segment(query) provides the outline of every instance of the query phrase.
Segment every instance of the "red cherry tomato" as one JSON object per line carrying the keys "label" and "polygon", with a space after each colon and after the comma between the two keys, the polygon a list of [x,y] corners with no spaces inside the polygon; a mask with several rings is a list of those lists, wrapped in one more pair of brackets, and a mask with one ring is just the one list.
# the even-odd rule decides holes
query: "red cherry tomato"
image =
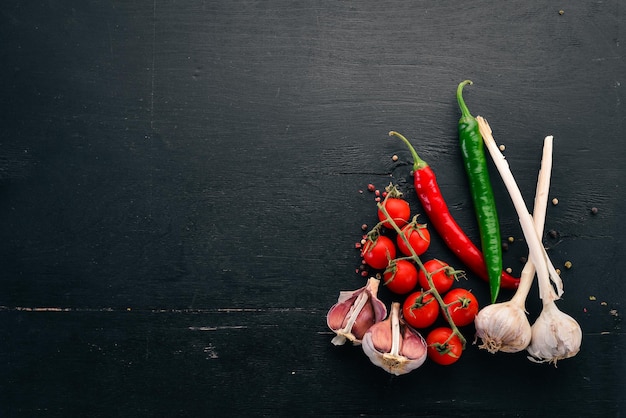
{"label": "red cherry tomato", "polygon": [[403,307],[403,316],[406,323],[415,328],[426,328],[432,325],[438,317],[439,313],[439,305],[434,297],[429,293],[419,291],[411,294],[406,298]]}
{"label": "red cherry tomato", "polygon": [[396,248],[392,240],[385,236],[379,236],[374,240],[368,239],[363,249],[362,254],[364,260],[366,264],[375,269],[385,269],[388,265],[390,259],[394,259],[396,256]]}
{"label": "red cherry tomato", "polygon": [[[401,198],[396,198],[388,197],[381,204],[385,209],[389,215],[400,228],[407,224],[410,218],[411,213],[409,203],[405,200]],[[390,229],[393,229],[393,227],[381,210],[378,208],[378,218],[380,222],[384,221],[383,226]]]}
{"label": "red cherry tomato", "polygon": [[418,271],[414,264],[407,260],[396,260],[390,264],[383,274],[384,284],[391,292],[398,294],[406,294],[413,290],[417,284],[418,278]]}
{"label": "red cherry tomato", "polygon": [[[433,259],[424,263],[424,267],[431,275],[431,279],[437,291],[442,294],[448,291],[452,286],[456,280],[456,271],[446,263],[437,259]],[[420,269],[418,280],[420,286],[425,290],[431,289],[425,273]]]}
{"label": "red cherry tomato", "polygon": [[430,244],[430,234],[425,224],[419,224],[412,223],[405,225],[402,229],[402,234],[398,234],[397,239],[396,238],[398,248],[401,253],[407,256],[413,256],[405,241],[402,237],[403,235],[409,242],[410,246],[415,252],[417,256],[419,256],[426,252]]}
{"label": "red cherry tomato", "polygon": [[449,365],[454,363],[459,360],[463,350],[462,343],[458,336],[453,334],[453,329],[446,327],[439,327],[431,331],[426,338],[428,357],[436,363],[442,365]]}
{"label": "red cherry tomato", "polygon": [[443,298],[444,304],[448,305],[448,309],[453,322],[458,326],[465,326],[471,324],[474,320],[479,310],[478,302],[476,298],[468,289],[457,288],[449,291]]}

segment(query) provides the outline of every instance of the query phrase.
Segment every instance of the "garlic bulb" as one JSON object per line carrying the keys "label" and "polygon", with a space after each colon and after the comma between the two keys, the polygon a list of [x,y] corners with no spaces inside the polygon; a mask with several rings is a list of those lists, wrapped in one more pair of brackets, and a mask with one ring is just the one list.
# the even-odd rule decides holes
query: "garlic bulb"
{"label": "garlic bulb", "polygon": [[476,337],[481,339],[483,343],[478,346],[492,353],[500,351],[510,353],[514,353],[524,350],[529,344],[531,340],[531,327],[524,310],[519,304],[512,300],[507,302],[489,305],[480,310],[474,321],[476,332]]}
{"label": "garlic bulb", "polygon": [[[524,267],[521,273],[519,286],[515,294],[509,302],[493,304],[485,307],[480,311],[475,319],[476,337],[482,339],[482,344],[478,347],[486,349],[491,353],[495,353],[499,351],[510,353],[522,351],[530,344],[532,333],[525,309],[525,302],[532,285],[536,270],[535,265],[530,259]],[[532,218],[526,210],[524,202],[512,176],[508,171],[508,166],[504,166],[504,158],[500,153],[491,134],[491,130],[484,118],[476,117],[486,145],[494,160],[500,163],[498,168],[504,178],[508,178],[507,188],[511,192],[511,198],[518,203],[516,208],[520,214],[520,222],[525,221],[525,236],[532,234],[537,241],[544,228],[552,163],[553,136],[545,137],[540,170],[538,177]],[[547,257],[537,256],[542,263],[542,276],[547,278],[549,269]]]}
{"label": "garlic bulb", "polygon": [[[582,340],[582,331],[579,324],[571,317],[558,309],[555,302],[563,293],[563,283],[542,246],[539,238],[542,234],[547,202],[547,194],[549,182],[549,172],[551,168],[552,136],[546,137],[544,144],[544,150],[535,201],[535,213],[533,217],[529,217],[519,190],[504,158],[498,151],[489,126],[483,118],[477,117],[480,130],[486,145],[508,189],[519,216],[524,235],[529,245],[529,262],[525,267],[520,280],[520,288],[527,285],[530,281],[523,279],[527,269],[534,275],[536,269],[538,280],[540,298],[543,302],[543,308],[539,317],[531,328],[531,341],[527,349],[530,355],[529,359],[536,362],[556,362],[561,359],[572,357],[578,353]],[[517,301],[517,307],[523,307],[523,302]],[[513,299],[518,297],[519,289]]]}
{"label": "garlic bulb", "polygon": [[391,314],[387,319],[372,326],[365,334],[362,341],[362,348],[372,363],[395,375],[405,374],[421,366],[427,358],[427,346],[423,337],[415,330],[400,321],[400,303],[394,302],[391,307]]}
{"label": "garlic bulb", "polygon": [[387,316],[387,309],[383,302],[379,300],[377,296],[380,280],[372,277],[368,280],[367,285],[354,291],[341,291],[337,303],[331,307],[327,315],[327,326],[337,334],[331,341],[335,345],[343,345],[347,339],[351,341],[356,345],[360,344],[362,338],[365,333],[372,325],[381,321]]}
{"label": "garlic bulb", "polygon": [[536,362],[547,362],[556,364],[558,360],[572,357],[579,352],[582,341],[582,331],[580,326],[576,320],[567,314],[559,310],[554,301],[550,301],[544,304],[542,311],[540,315],[532,327],[532,338],[531,343],[527,350],[530,355],[529,360]]}
{"label": "garlic bulb", "polygon": [[[582,332],[579,325],[574,319],[558,310],[554,301],[560,298],[563,292],[563,282],[557,273],[540,241],[544,225],[552,155],[552,136],[545,137],[544,147],[535,200],[535,213],[530,217],[516,183],[504,158],[498,150],[489,125],[483,118],[477,117],[478,124],[485,143],[510,194],[519,217],[522,228],[529,247],[529,262],[525,267],[520,280],[520,287],[511,302],[518,308],[523,310],[526,297],[536,269],[538,280],[540,297],[543,301],[542,313],[530,330],[531,341],[527,349],[533,361],[544,362],[552,362],[575,355],[579,350],[582,339]],[[523,334],[527,335],[527,320],[520,321],[519,326],[525,330]],[[488,349],[497,351],[495,346],[488,341],[483,343]],[[514,344],[516,352],[521,346],[521,339]]]}

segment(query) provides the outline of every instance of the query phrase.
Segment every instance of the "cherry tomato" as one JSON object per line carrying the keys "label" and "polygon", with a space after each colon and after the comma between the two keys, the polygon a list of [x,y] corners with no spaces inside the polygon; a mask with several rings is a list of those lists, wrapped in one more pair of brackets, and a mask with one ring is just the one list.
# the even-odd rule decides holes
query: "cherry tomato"
{"label": "cherry tomato", "polygon": [[462,343],[458,336],[453,334],[453,329],[446,327],[439,327],[431,331],[426,338],[428,357],[436,363],[442,365],[449,365],[454,363],[459,360],[463,350]]}
{"label": "cherry tomato", "polygon": [[413,290],[417,284],[418,278],[418,273],[417,269],[413,263],[407,260],[396,260],[390,264],[383,274],[384,283],[391,292],[398,294],[406,294]]}
{"label": "cherry tomato", "polygon": [[[400,228],[407,224],[410,218],[411,213],[409,203],[405,200],[401,198],[396,198],[391,197],[384,199],[381,205],[384,207],[389,215]],[[381,210],[378,208],[378,218],[380,222],[384,221],[383,226],[390,229],[393,229],[393,227]]]}
{"label": "cherry tomato", "polygon": [[402,237],[403,235],[409,242],[410,246],[415,252],[417,256],[419,256],[426,252],[430,244],[430,234],[425,225],[421,224],[409,223],[402,228],[402,234],[398,234],[397,239],[396,238],[398,248],[403,255],[412,256],[412,253]]}
{"label": "cherry tomato", "polygon": [[419,291],[411,294],[406,298],[403,307],[403,316],[405,321],[411,326],[415,328],[426,328],[432,325],[438,317],[439,313],[439,305],[434,297],[429,293]]}
{"label": "cherry tomato", "polygon": [[[456,271],[446,263],[437,259],[433,259],[424,263],[424,267],[431,275],[432,281],[437,291],[442,294],[449,290],[456,280]],[[425,273],[420,269],[418,277],[419,285],[425,290],[431,289]]]}
{"label": "cherry tomato", "polygon": [[363,249],[362,255],[366,264],[375,269],[385,269],[388,265],[389,260],[395,258],[396,254],[396,249],[392,240],[385,236],[379,236],[374,240],[368,239]]}
{"label": "cherry tomato", "polygon": [[477,299],[468,289],[457,288],[449,291],[443,298],[444,303],[447,305],[453,322],[458,326],[465,326],[471,324],[479,311],[479,307]]}

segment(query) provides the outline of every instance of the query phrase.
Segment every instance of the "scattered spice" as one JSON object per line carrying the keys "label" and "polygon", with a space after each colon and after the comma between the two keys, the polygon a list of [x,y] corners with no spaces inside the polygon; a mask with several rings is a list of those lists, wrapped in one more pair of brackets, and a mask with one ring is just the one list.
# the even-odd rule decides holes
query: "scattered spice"
{"label": "scattered spice", "polygon": [[375,191],[375,187],[372,183],[368,184],[367,189],[369,192],[373,192]]}
{"label": "scattered spice", "polygon": [[559,202],[557,198],[553,198],[552,200],[552,204],[555,206],[558,205]]}
{"label": "scattered spice", "polygon": [[368,229],[368,225],[366,224],[362,224],[361,228],[364,232],[365,231]]}
{"label": "scattered spice", "polygon": [[398,156],[394,154],[392,157],[392,161],[398,161],[399,157]]}
{"label": "scattered spice", "polygon": [[515,240],[514,237],[510,236],[509,238],[508,236],[508,242],[510,243],[514,243]]}
{"label": "scattered spice", "polygon": [[570,269],[572,267],[572,263],[571,261],[567,261],[564,263],[564,267],[567,269]]}
{"label": "scattered spice", "polygon": [[595,301],[596,299],[596,297],[592,295],[590,297],[589,295],[589,300],[591,301]]}
{"label": "scattered spice", "polygon": [[560,9],[562,10],[559,10],[558,14],[559,12],[559,15],[563,15],[565,13],[564,10]]}
{"label": "scattered spice", "polygon": [[591,209],[591,213],[594,215],[596,215],[598,212],[598,208],[596,207],[592,207]]}
{"label": "scattered spice", "polygon": [[500,146],[499,144],[499,150],[503,152],[503,150],[504,152],[506,148],[505,145],[501,144]]}

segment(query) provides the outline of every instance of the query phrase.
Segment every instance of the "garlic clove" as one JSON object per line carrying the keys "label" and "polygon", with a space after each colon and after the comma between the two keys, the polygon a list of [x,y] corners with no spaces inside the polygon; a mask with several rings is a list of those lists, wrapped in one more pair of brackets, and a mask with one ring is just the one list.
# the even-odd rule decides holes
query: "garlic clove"
{"label": "garlic clove", "polygon": [[327,315],[327,324],[331,330],[339,329],[345,325],[347,315],[355,301],[356,297],[354,297],[342,302],[335,304],[329,311]]}
{"label": "garlic clove", "polygon": [[392,338],[391,321],[389,317],[387,320],[382,321],[378,324],[376,324],[370,328],[369,333],[365,334],[369,334],[368,338],[368,342],[371,342],[372,347],[377,351],[383,353],[390,352],[392,347]]}
{"label": "garlic clove", "polygon": [[557,361],[575,356],[579,352],[582,341],[582,331],[580,326],[576,320],[567,314],[559,310],[554,302],[551,301],[544,304],[541,314],[532,326],[532,340],[527,350],[530,355],[529,360],[541,363],[545,362],[552,363],[556,365]]}
{"label": "garlic clove", "polygon": [[402,344],[399,353],[404,356],[408,358],[414,359],[423,358],[422,363],[426,358],[427,346],[423,337],[416,330],[412,329],[408,326],[405,326]]}
{"label": "garlic clove", "polygon": [[480,338],[483,342],[478,346],[493,354],[499,351],[513,353],[521,351],[528,347],[531,340],[531,327],[523,308],[516,304],[509,301],[510,302],[498,303],[489,305],[481,309],[475,319],[474,323],[476,330],[476,338]]}
{"label": "garlic clove", "polygon": [[400,322],[400,303],[392,303],[390,318],[373,325],[365,334],[362,341],[363,350],[372,363],[395,375],[405,374],[421,366],[427,358],[427,347],[424,338],[415,330]]}
{"label": "garlic clove", "polygon": [[331,341],[335,345],[343,345],[348,340],[352,341],[356,345],[360,344],[363,336],[368,329],[374,324],[383,320],[387,314],[387,309],[383,302],[379,300],[377,296],[380,280],[374,278],[370,278],[365,286],[354,291],[341,291],[337,303],[331,307],[327,315],[327,326],[337,334]]}

